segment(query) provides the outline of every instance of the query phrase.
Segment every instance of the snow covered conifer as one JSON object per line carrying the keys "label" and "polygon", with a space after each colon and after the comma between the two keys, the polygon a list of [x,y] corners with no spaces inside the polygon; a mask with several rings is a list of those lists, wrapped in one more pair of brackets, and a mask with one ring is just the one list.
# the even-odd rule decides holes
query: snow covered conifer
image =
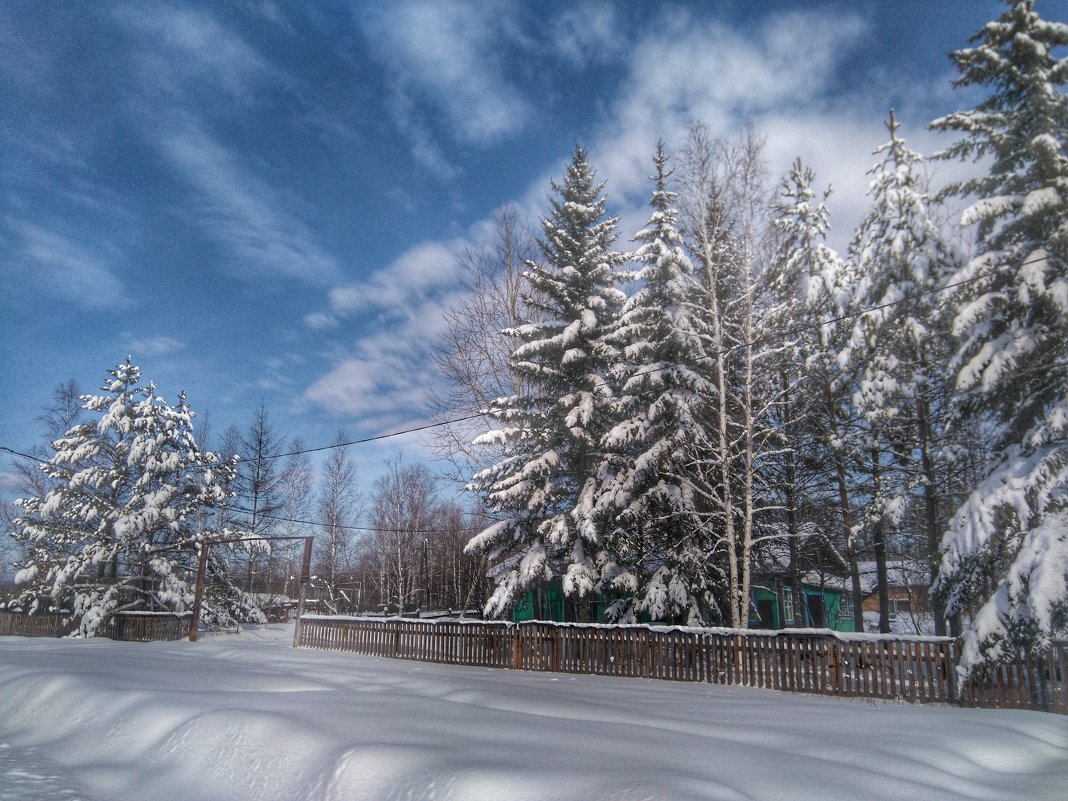
{"label": "snow covered conifer", "polygon": [[[857,444],[852,437],[854,411],[838,358],[847,338],[841,319],[849,300],[853,281],[849,264],[825,243],[831,225],[825,201],[830,193],[829,187],[820,200],[813,188],[814,173],[798,159],[783,180],[774,223],[780,240],[768,272],[769,303],[763,314],[763,326],[784,344],[783,364],[784,386],[780,414],[793,421],[791,429],[803,428],[819,454],[809,459],[823,466],[830,473],[829,480],[836,490],[842,537],[850,564],[855,626],[858,631],[863,629],[857,540],[852,497]],[[790,448],[806,438],[795,430]]]}
{"label": "snow covered conifer", "polygon": [[653,213],[647,226],[634,237],[641,244],[632,257],[642,266],[631,277],[641,286],[625,305],[618,326],[606,339],[619,350],[621,359],[615,369],[619,387],[614,409],[618,422],[604,438],[604,458],[595,481],[588,484],[580,505],[580,524],[602,529],[608,558],[603,570],[603,588],[621,597],[608,610],[612,618],[632,623],[643,612],[655,620],[682,620],[697,625],[719,616],[716,592],[722,590],[723,570],[716,565],[706,512],[713,501],[703,469],[710,446],[706,429],[710,416],[707,399],[715,390],[707,378],[709,340],[702,312],[703,293],[694,279],[694,268],[684,251],[672,194],[667,189],[667,159],[661,142],[654,160],[657,172],[651,202]]}
{"label": "snow covered conifer", "polygon": [[504,426],[478,439],[500,444],[506,455],[495,465],[477,474],[469,487],[480,492],[499,521],[471,540],[468,551],[486,553],[492,558],[515,557],[500,578],[486,608],[490,614],[503,614],[519,593],[536,582],[562,575],[567,595],[583,597],[596,587],[601,546],[593,527],[579,526],[574,513],[579,497],[598,464],[601,438],[611,425],[606,413],[613,396],[606,377],[615,352],[604,341],[604,334],[614,325],[624,298],[614,284],[622,256],[612,250],[617,219],[605,215],[605,197],[583,149],[577,147],[562,184],[552,183],[551,215],[542,221],[541,263],[527,262],[530,291],[527,302],[537,319],[505,332],[521,342],[511,356],[511,366],[522,389],[519,395],[501,401],[493,413]]}
{"label": "snow covered conifer", "polygon": [[954,517],[944,538],[941,571],[935,590],[947,601],[948,612],[972,612],[962,655],[962,672],[1008,658],[1019,649],[1043,650],[1068,622],[1068,351],[1068,102],[1062,87],[1068,80],[1068,59],[1055,53],[1068,45],[1068,25],[1041,19],[1032,0],[1016,0],[998,19],[986,24],[973,39],[975,45],[951,55],[961,73],[956,85],[989,87],[992,93],[973,109],[953,113],[931,123],[934,129],[959,132],[963,137],[941,155],[946,158],[991,159],[988,174],[951,186],[949,192],[978,198],[963,214],[962,225],[978,224],[978,253],[952,280],[963,283],[953,326],[961,344],[956,359],[957,408],[969,414],[992,416],[1000,431],[1001,455]]}
{"label": "snow covered conifer", "polygon": [[173,408],[157,395],[152,384],[140,388],[140,370],[128,360],[111,370],[102,395],[83,395],[83,409],[99,419],[77,425],[52,444],[54,454],[42,467],[52,486],[44,495],[17,500],[25,513],[15,521],[17,538],[25,543],[30,553],[16,580],[27,585],[21,600],[29,612],[68,607],[79,621],[78,636],[95,636],[113,613],[128,610],[184,611],[193,601],[187,573],[178,569],[195,565],[197,540],[206,534],[197,530],[201,511],[226,502],[223,488],[233,469],[232,463],[216,463],[214,455],[200,451],[193,438],[192,415],[183,395]]}
{"label": "snow covered conifer", "polygon": [[[937,464],[941,426],[938,401],[947,355],[947,335],[943,299],[937,292],[960,261],[929,216],[922,156],[910,150],[898,134],[898,126],[891,111],[888,127],[891,139],[874,151],[883,159],[870,170],[872,207],[858,228],[850,250],[855,273],[851,304],[857,315],[850,338],[839,359],[848,368],[855,387],[854,401],[867,434],[868,470],[873,476],[865,518],[874,531],[881,604],[881,629],[889,632],[885,529],[899,527],[914,488],[923,487],[928,550],[934,576],[940,561]],[[939,613],[935,624],[944,634],[944,623]],[[914,463],[920,471],[901,468]]]}

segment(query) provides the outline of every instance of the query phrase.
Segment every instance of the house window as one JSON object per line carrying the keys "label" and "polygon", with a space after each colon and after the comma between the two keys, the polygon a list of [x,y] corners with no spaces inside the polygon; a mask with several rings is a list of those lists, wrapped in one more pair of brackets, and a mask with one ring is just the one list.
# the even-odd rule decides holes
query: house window
{"label": "house window", "polygon": [[795,620],[793,602],[793,594],[791,588],[787,587],[783,587],[783,603],[785,622],[788,624],[793,624]]}
{"label": "house window", "polygon": [[908,616],[911,612],[911,605],[909,599],[889,599],[889,610],[891,618],[896,619],[898,615]]}

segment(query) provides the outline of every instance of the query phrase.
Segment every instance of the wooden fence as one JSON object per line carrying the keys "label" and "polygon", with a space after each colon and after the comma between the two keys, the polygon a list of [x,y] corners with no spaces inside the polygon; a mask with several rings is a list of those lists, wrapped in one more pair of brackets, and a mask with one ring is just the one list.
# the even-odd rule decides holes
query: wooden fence
{"label": "wooden fence", "polygon": [[[109,618],[99,635],[113,640],[146,642],[151,641],[176,641],[188,635],[189,625],[189,614],[128,612],[117,614]],[[78,621],[70,615],[60,613],[34,614],[0,611],[0,636],[9,635],[36,637],[61,637],[69,635],[76,627]]]}
{"label": "wooden fence", "polygon": [[301,621],[297,645],[376,656],[474,666],[717,683],[845,697],[890,699],[916,703],[953,703],[977,707],[1033,709],[1068,714],[1068,641],[1059,641],[1041,662],[1026,658],[968,682],[957,691],[957,645],[952,639],[839,634],[823,630],[743,631],[738,630],[542,623],[469,622],[305,616]]}

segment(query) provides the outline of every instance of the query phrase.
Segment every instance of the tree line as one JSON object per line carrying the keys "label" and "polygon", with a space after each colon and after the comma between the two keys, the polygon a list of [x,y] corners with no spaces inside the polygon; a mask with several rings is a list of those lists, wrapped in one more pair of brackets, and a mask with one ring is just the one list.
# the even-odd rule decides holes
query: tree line
{"label": "tree line", "polygon": [[[298,592],[305,536],[314,538],[310,596],[324,612],[344,613],[479,608],[485,597],[485,563],[462,552],[474,523],[457,502],[440,498],[437,479],[425,465],[392,460],[367,493],[362,492],[354,462],[343,447],[334,447],[316,468],[299,438],[286,441],[272,424],[265,404],[256,409],[245,431],[231,424],[211,452],[197,444],[213,439],[206,417],[194,431],[194,416],[184,397],[169,405],[129,358],[109,372],[100,395],[82,395],[73,379],[58,386],[40,418],[51,446],[16,462],[21,497],[4,515],[16,551],[17,583],[8,605],[29,612],[63,609],[78,617],[80,634],[91,637],[116,611],[177,611],[190,608],[200,543],[210,542],[204,623],[223,626],[239,621],[259,621]],[[346,442],[345,432],[339,430],[334,443]]]}

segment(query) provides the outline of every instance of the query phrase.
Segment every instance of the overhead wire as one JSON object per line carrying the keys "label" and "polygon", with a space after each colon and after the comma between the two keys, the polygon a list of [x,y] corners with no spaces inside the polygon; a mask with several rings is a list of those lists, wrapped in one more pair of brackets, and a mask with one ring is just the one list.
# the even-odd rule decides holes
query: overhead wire
{"label": "overhead wire", "polygon": [[481,531],[484,527],[393,528],[387,527],[359,526],[333,523],[326,521],[305,520],[281,516],[231,505],[224,508],[228,510],[238,511],[247,514],[255,514],[260,517],[279,522],[285,522],[303,525],[310,525],[343,530],[377,533],[432,534],[437,534],[449,532],[468,532]]}

